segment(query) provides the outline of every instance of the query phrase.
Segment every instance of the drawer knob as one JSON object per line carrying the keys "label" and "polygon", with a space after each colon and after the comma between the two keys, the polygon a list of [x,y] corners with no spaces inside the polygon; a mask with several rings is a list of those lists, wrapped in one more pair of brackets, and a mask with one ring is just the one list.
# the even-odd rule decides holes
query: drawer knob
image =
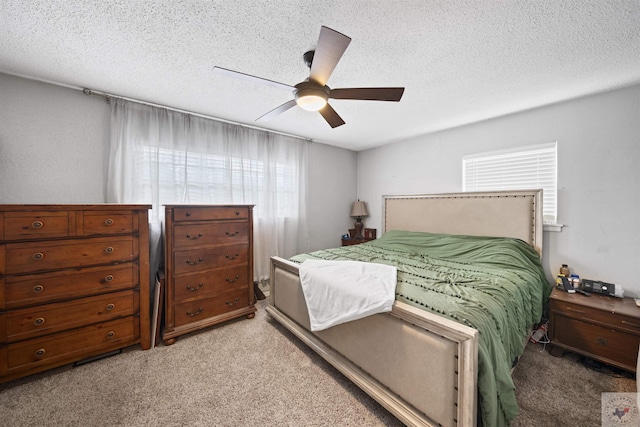
{"label": "drawer knob", "polygon": [[111,303],[106,306],[106,310],[109,311],[113,310],[115,307],[116,306],[112,303]]}
{"label": "drawer knob", "polygon": [[39,358],[43,356],[44,356],[45,352],[46,352],[44,348],[42,348],[37,350],[36,350],[34,354],[36,358],[37,357]]}
{"label": "drawer knob", "polygon": [[42,228],[44,224],[43,223],[42,221],[34,221],[32,224],[32,228],[37,229],[38,229]]}
{"label": "drawer knob", "polygon": [[227,236],[231,237],[236,236],[239,234],[239,231],[232,232],[226,231],[228,232],[225,232]]}
{"label": "drawer knob", "polygon": [[41,317],[42,318],[36,318],[33,323],[34,323],[35,326],[40,326],[44,324],[45,323],[45,319]]}
{"label": "drawer knob", "polygon": [[235,214],[238,215],[240,215],[240,211],[238,210],[236,210]]}
{"label": "drawer knob", "polygon": [[239,275],[236,275],[234,279],[230,279],[229,277],[226,277],[225,280],[230,283],[233,283],[239,280]]}
{"label": "drawer knob", "polygon": [[32,258],[37,261],[42,260],[44,258],[44,254],[41,252],[37,252],[32,255]]}
{"label": "drawer knob", "polygon": [[188,217],[192,215],[190,211],[188,211],[184,214]]}
{"label": "drawer knob", "polygon": [[203,311],[203,307],[200,307],[197,311],[193,312],[189,311],[188,310],[186,314],[191,317],[196,316],[202,313]]}
{"label": "drawer knob", "polygon": [[599,337],[595,340],[597,344],[604,347],[607,346],[608,342],[607,338]]}
{"label": "drawer knob", "polygon": [[110,226],[113,225],[114,222],[113,219],[109,218],[104,221],[104,222],[106,226]]}
{"label": "drawer knob", "polygon": [[106,247],[105,249],[105,253],[110,254],[114,252],[114,248],[112,247]]}
{"label": "drawer knob", "polygon": [[201,263],[202,261],[203,263],[203,258],[198,258],[198,260],[196,261],[192,261],[189,259],[186,260],[187,264],[192,265],[196,265]]}
{"label": "drawer knob", "polygon": [[232,260],[233,260],[239,257],[239,253],[236,253],[235,256],[227,254],[225,256],[227,259]]}
{"label": "drawer knob", "polygon": [[187,285],[186,288],[187,290],[192,291],[196,291],[202,288],[203,284],[201,281],[196,287],[192,287],[191,285]]}
{"label": "drawer knob", "polygon": [[43,291],[44,290],[44,286],[40,284],[38,284],[33,287],[33,291],[36,293],[39,293]]}
{"label": "drawer knob", "polygon": [[196,240],[202,237],[203,235],[202,233],[198,233],[198,235],[197,236],[193,236],[189,234],[186,234],[186,237],[187,239]]}
{"label": "drawer knob", "polygon": [[107,331],[106,337],[107,339],[111,339],[115,337],[115,332],[113,331],[109,331],[108,333]]}
{"label": "drawer knob", "polygon": [[114,276],[112,275],[107,275],[104,279],[105,282],[110,282],[114,280]]}
{"label": "drawer knob", "polygon": [[231,301],[227,300],[226,303],[229,306],[233,306],[239,303],[239,298],[237,298],[233,301]]}

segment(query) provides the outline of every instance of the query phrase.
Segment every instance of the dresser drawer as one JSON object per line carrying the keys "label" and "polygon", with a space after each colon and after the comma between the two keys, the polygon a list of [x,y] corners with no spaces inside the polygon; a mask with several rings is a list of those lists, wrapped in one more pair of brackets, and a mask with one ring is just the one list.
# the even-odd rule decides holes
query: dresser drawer
{"label": "dresser drawer", "polygon": [[248,219],[249,215],[249,208],[240,206],[238,207],[219,207],[213,208],[209,207],[187,206],[182,207],[175,207],[173,210],[173,221],[177,222],[186,221],[214,220],[235,219]]}
{"label": "dresser drawer", "polygon": [[240,267],[208,271],[204,273],[180,276],[175,279],[175,301],[183,301],[189,299],[210,297],[236,289],[244,288],[248,289],[248,273],[246,265]]}
{"label": "dresser drawer", "polygon": [[[70,233],[69,216],[69,212],[45,212],[47,211],[37,212],[4,212],[3,227],[4,225],[4,240],[38,239],[49,238],[68,237]],[[1,241],[3,236],[0,236]]]}
{"label": "dresser drawer", "polygon": [[67,241],[53,242],[13,243],[6,244],[6,273],[10,274],[34,272],[38,271],[114,263],[132,261],[134,257],[133,236],[123,236],[118,238],[112,237],[85,239],[76,239]]}
{"label": "dresser drawer", "polygon": [[233,244],[248,244],[249,239],[248,226],[246,222],[221,221],[186,225],[188,224],[176,225],[174,228],[174,237],[173,244],[175,248],[185,248],[197,246],[217,246]]}
{"label": "dresser drawer", "polygon": [[137,285],[137,267],[130,263],[119,265],[66,270],[52,273],[46,273],[22,276],[10,276],[6,278],[5,291],[5,308],[10,309],[52,302],[69,298],[75,298],[132,288]]}
{"label": "dresser drawer", "polygon": [[555,329],[554,339],[554,343],[562,344],[602,358],[608,359],[629,367],[635,367],[637,360],[638,350],[640,343],[640,336],[562,316],[555,314],[557,325]]}
{"label": "dresser drawer", "polygon": [[249,306],[249,293],[247,289],[244,291],[238,291],[216,297],[203,299],[191,302],[176,304],[175,309],[175,326],[178,327],[199,321]]}
{"label": "dresser drawer", "polygon": [[246,264],[248,261],[249,245],[235,245],[226,247],[212,248],[207,248],[179,251],[174,252],[174,274],[176,275],[190,272],[194,272],[217,268],[224,268],[237,265]]}
{"label": "dresser drawer", "polygon": [[8,345],[7,352],[8,375],[22,371],[34,369],[41,365],[60,365],[68,361],[78,360],[97,353],[103,353],[123,347],[130,344],[139,337],[137,319],[132,317],[128,317],[87,327]]}
{"label": "dresser drawer", "polygon": [[133,230],[133,214],[129,211],[84,211],[82,218],[82,234],[86,236],[93,235],[99,235],[118,234],[131,233]]}
{"label": "dresser drawer", "polygon": [[6,333],[5,339],[11,342],[28,339],[69,329],[76,328],[117,318],[133,315],[137,310],[134,290],[125,291],[57,303],[43,305],[35,307],[10,311],[0,316],[0,326]]}
{"label": "dresser drawer", "polygon": [[582,305],[561,301],[552,300],[550,310],[562,312],[563,315],[586,321],[628,330],[632,332],[640,333],[640,319],[616,313],[613,313]]}

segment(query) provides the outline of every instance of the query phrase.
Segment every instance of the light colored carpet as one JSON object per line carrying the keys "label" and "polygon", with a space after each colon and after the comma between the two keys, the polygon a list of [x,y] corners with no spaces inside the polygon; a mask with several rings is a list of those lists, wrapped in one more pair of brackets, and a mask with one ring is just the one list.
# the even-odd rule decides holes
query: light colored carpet
{"label": "light colored carpet", "polygon": [[[265,314],[266,299],[257,303],[258,311],[255,319],[235,321],[182,337],[172,346],[161,346],[149,351],[133,347],[118,355],[76,367],[67,366],[0,385],[0,423],[4,426],[278,426],[399,426],[403,425],[284,329]],[[586,369],[573,357],[555,358],[539,350],[543,347],[530,345],[514,373],[521,411],[515,426],[580,426],[599,425],[600,391],[635,391],[635,381],[631,378],[616,378]],[[573,410],[568,412],[567,405],[573,405]]]}

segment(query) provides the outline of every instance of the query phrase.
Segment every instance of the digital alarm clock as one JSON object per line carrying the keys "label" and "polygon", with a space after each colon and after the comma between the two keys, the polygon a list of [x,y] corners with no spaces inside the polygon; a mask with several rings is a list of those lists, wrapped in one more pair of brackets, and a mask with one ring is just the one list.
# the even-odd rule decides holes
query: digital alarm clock
{"label": "digital alarm clock", "polygon": [[582,290],[589,292],[600,294],[604,295],[615,296],[615,284],[612,284],[594,280],[588,279],[582,279]]}

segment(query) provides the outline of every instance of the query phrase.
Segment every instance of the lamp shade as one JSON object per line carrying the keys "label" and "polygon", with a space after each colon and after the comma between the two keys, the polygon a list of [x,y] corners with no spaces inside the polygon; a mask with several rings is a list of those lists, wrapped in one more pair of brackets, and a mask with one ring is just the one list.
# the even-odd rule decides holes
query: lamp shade
{"label": "lamp shade", "polygon": [[368,212],[365,201],[359,201],[359,200],[353,203],[350,216],[354,218],[368,217]]}

